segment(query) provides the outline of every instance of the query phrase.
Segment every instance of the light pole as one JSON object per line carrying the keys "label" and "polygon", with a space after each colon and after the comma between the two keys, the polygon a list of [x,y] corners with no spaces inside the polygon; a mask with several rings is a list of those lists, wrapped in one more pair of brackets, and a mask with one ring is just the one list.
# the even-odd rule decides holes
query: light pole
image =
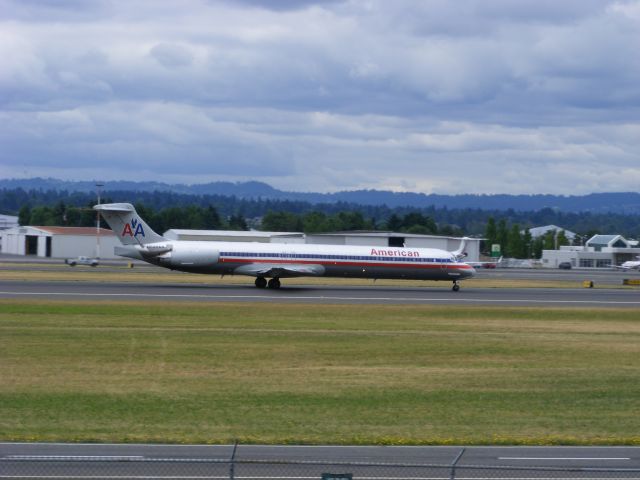
{"label": "light pole", "polygon": [[[97,211],[96,234],[96,258],[100,259],[100,213],[101,212]],[[97,192],[97,204],[100,205],[101,199],[101,189],[105,184],[101,182],[96,182],[95,184]]]}

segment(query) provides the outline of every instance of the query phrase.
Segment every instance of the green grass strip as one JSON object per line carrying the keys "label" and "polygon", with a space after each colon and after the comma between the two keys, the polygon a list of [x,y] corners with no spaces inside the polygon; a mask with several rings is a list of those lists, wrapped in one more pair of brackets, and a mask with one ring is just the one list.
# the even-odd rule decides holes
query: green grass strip
{"label": "green grass strip", "polygon": [[0,300],[0,439],[19,441],[65,441],[215,443],[224,442],[364,444],[572,444],[640,445],[640,320],[636,311],[622,310],[399,306],[296,305],[20,302]]}

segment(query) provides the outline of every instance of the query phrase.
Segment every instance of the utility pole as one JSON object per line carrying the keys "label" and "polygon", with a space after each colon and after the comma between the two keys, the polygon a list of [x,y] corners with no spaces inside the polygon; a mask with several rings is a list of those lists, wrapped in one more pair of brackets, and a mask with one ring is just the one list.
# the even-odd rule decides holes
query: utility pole
{"label": "utility pole", "polygon": [[[101,212],[97,211],[96,234],[96,258],[100,259],[100,213]],[[100,182],[96,182],[95,184],[97,192],[97,204],[100,205],[101,201],[101,188],[104,187],[104,183]]]}

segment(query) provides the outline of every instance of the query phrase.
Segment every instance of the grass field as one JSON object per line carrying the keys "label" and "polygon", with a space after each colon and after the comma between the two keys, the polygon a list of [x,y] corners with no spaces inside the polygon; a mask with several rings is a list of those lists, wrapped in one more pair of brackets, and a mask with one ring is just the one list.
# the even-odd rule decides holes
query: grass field
{"label": "grass field", "polygon": [[640,444],[640,314],[629,310],[526,309],[419,306],[360,306],[294,305],[23,302],[0,300],[0,439],[21,441],[186,442],[223,442],[389,444]]}

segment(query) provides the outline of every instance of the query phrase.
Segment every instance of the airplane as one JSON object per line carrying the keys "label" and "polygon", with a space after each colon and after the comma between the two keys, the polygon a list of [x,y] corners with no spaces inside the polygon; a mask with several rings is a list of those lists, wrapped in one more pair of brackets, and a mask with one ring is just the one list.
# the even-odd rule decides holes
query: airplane
{"label": "airplane", "polygon": [[631,270],[639,270],[640,272],[640,256],[636,256],[637,260],[633,260],[627,261],[619,265],[614,266],[615,269],[618,269],[626,271]]}
{"label": "airplane", "polygon": [[133,205],[126,203],[97,204],[94,209],[100,213],[123,245],[115,247],[115,255],[141,260],[154,265],[184,272],[229,275],[245,275],[255,277],[255,287],[277,289],[282,285],[279,279],[297,277],[328,277],[351,278],[444,280],[453,281],[452,291],[459,291],[459,281],[474,276],[475,272],[473,267],[461,261],[467,239],[463,238],[459,249],[453,252],[430,248],[346,246],[311,244],[273,244],[269,243],[169,240],[154,232],[137,213]]}

